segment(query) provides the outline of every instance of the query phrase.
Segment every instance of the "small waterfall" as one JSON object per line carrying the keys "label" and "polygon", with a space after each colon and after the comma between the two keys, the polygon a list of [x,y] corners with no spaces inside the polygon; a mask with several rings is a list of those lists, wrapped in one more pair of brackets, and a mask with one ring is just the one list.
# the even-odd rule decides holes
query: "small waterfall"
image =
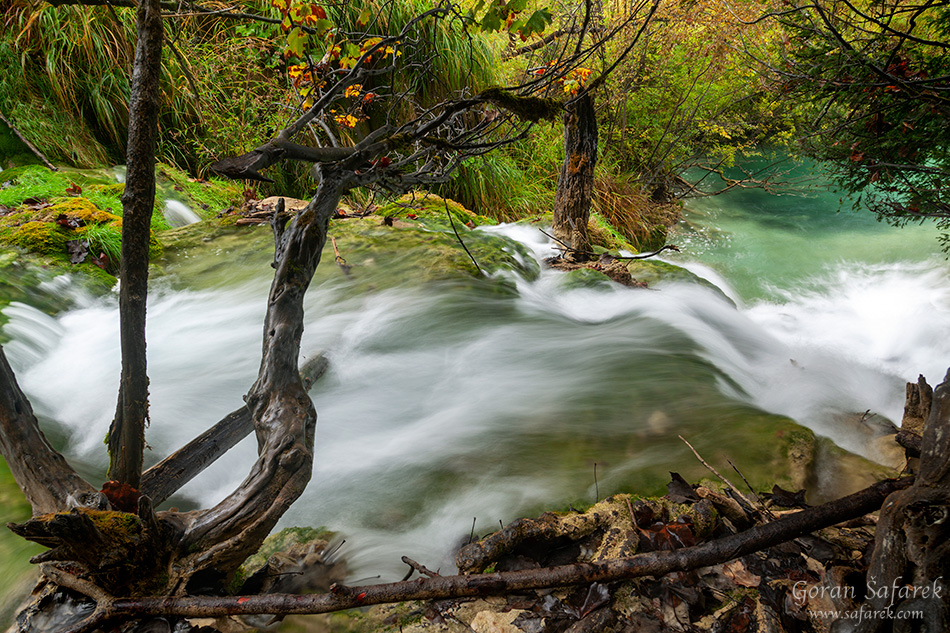
{"label": "small waterfall", "polygon": [[170,199],[166,201],[164,209],[164,215],[169,224],[174,228],[184,226],[201,221],[201,217],[185,204],[176,200]]}
{"label": "small waterfall", "polygon": [[[403,554],[449,570],[453,547],[468,537],[475,516],[477,532],[540,510],[594,501],[593,465],[598,463],[599,493],[663,488],[670,470],[701,469],[675,435],[728,454],[743,468],[755,462],[775,420],[765,412],[787,415],[855,451],[863,450],[857,440],[834,426],[835,414],[872,410],[894,418],[900,415],[904,382],[923,370],[936,383],[950,354],[950,283],[946,263],[919,255],[861,264],[839,257],[850,241],[836,236],[837,256],[799,271],[778,259],[779,276],[736,280],[730,253],[718,257],[711,245],[690,268],[723,288],[739,309],[714,290],[683,282],[659,284],[654,291],[616,286],[567,287],[562,273],[546,270],[535,283],[516,279],[517,293],[474,292],[471,285],[436,284],[351,295],[339,292],[340,281],[314,286],[307,295],[303,354],[327,350],[332,368],[311,392],[318,412],[313,479],[282,525],[324,525],[348,538],[347,560],[356,575],[401,576]],[[148,461],[160,459],[240,405],[258,370],[269,268],[261,266],[261,278],[206,290],[152,289],[148,325],[151,414]],[[21,303],[5,310],[11,364],[40,417],[66,437],[68,457],[93,469],[106,467],[102,441],[112,416],[119,369],[116,299],[108,297],[51,317]],[[213,505],[240,483],[257,454],[251,437],[180,492],[173,505]],[[550,241],[534,228],[518,225],[486,229],[519,239],[538,258],[551,255]],[[781,235],[774,227],[756,263],[774,258]],[[788,252],[801,252],[801,236],[792,233]],[[766,430],[749,441],[741,434],[755,425]],[[731,246],[745,238],[733,233],[724,242]],[[757,234],[742,217],[747,236]]]}

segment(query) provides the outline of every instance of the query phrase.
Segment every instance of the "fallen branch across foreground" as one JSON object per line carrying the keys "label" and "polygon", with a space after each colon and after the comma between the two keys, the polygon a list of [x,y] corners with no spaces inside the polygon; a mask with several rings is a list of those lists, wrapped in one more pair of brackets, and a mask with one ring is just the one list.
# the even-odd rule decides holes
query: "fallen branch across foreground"
{"label": "fallen branch across foreground", "polygon": [[660,576],[671,572],[692,570],[729,561],[802,536],[811,532],[856,518],[879,509],[888,495],[911,485],[912,478],[883,480],[861,491],[834,501],[798,512],[734,535],[679,550],[648,552],[628,557],[593,563],[578,563],[554,567],[483,574],[421,577],[415,580],[353,587],[333,585],[329,593],[304,595],[280,594],[215,597],[210,596],[113,598],[87,582],[50,566],[44,566],[44,573],[57,584],[84,594],[96,601],[95,611],[72,633],[85,633],[110,620],[143,618],[155,616],[210,617],[234,615],[272,614],[279,615],[325,613],[369,605],[419,600],[498,595],[525,590],[624,580],[644,576]]}

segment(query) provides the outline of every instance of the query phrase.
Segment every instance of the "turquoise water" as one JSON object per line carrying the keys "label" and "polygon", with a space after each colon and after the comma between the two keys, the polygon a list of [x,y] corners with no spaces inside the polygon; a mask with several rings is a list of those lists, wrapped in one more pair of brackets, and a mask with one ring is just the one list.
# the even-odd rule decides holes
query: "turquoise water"
{"label": "turquoise water", "polygon": [[[950,277],[932,231],[918,227],[898,231],[850,211],[837,212],[837,196],[779,197],[744,191],[691,203],[684,224],[670,239],[684,250],[674,259],[720,286],[740,306],[738,310],[720,294],[694,284],[668,283],[646,291],[622,287],[566,288],[561,274],[550,270],[535,282],[509,278],[507,293],[466,283],[394,288],[357,295],[339,292],[346,279],[330,280],[308,294],[304,355],[327,350],[333,368],[312,392],[319,416],[313,481],[283,523],[326,526],[347,536],[346,555],[357,575],[402,576],[401,555],[448,569],[454,545],[468,537],[474,517],[479,533],[520,516],[626,490],[662,490],[671,469],[695,479],[706,474],[676,436],[683,433],[708,457],[738,461],[757,483],[773,473],[766,457],[781,421],[772,414],[788,416],[853,451],[873,457],[863,437],[840,424],[841,416],[869,410],[899,420],[905,382],[924,372],[935,383],[950,356]],[[211,287],[155,284],[150,300],[148,329],[152,402],[148,460],[156,461],[235,408],[256,375],[269,268],[264,258],[260,274]],[[25,302],[6,308],[7,353],[38,414],[71,460],[95,479],[106,467],[102,440],[114,410],[119,360],[115,298],[77,294],[70,310],[50,315]],[[246,441],[171,501],[182,508],[216,503],[239,483],[256,456],[253,441]],[[495,229],[525,243],[539,258],[553,253],[551,244],[536,229],[516,226]],[[211,244],[207,256],[222,260],[228,255]]]}

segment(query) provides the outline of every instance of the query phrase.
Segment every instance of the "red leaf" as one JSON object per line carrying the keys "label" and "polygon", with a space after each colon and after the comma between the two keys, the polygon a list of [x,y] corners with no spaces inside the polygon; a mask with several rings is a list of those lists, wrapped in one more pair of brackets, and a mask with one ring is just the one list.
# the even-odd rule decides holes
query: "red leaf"
{"label": "red leaf", "polygon": [[650,545],[652,550],[659,550],[668,551],[691,546],[695,544],[695,538],[692,527],[687,521],[678,521],[671,523],[655,523],[647,528],[640,527],[641,534]]}
{"label": "red leaf", "polygon": [[81,224],[79,220],[75,218],[72,218],[66,215],[61,213],[56,217],[55,222],[59,225],[65,228],[73,229],[78,228]]}
{"label": "red leaf", "polygon": [[82,188],[74,182],[71,182],[69,187],[65,191],[67,195],[74,196],[79,196],[82,192]]}
{"label": "red leaf", "polygon": [[133,513],[137,511],[138,507],[138,503],[141,493],[136,489],[125,483],[120,483],[114,480],[105,482],[101,491],[109,500],[114,509],[122,512]]}

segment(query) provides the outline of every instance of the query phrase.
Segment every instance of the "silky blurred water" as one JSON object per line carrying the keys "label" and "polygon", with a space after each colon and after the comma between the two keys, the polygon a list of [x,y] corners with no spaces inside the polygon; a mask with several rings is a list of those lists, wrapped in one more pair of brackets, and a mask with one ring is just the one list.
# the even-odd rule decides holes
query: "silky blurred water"
{"label": "silky blurred water", "polygon": [[[616,491],[662,491],[671,469],[699,477],[705,474],[676,436],[682,434],[710,457],[728,456],[761,478],[763,446],[771,441],[769,413],[789,416],[854,452],[865,453],[864,439],[836,423],[837,415],[871,410],[899,421],[905,383],[921,372],[938,382],[950,357],[950,278],[932,231],[914,228],[896,231],[863,216],[833,213],[826,198],[755,197],[745,194],[696,202],[671,240],[684,250],[675,260],[718,285],[740,308],[715,291],[693,283],[662,283],[652,290],[568,286],[562,273],[547,271],[534,283],[512,277],[503,291],[494,281],[411,286],[353,295],[342,277],[310,289],[303,354],[327,351],[332,369],[311,391],[319,415],[312,482],[281,525],[323,525],[347,537],[343,551],[356,577],[380,574],[386,580],[403,575],[402,555],[449,570],[452,550],[475,530],[481,533],[518,516],[590,502]],[[148,314],[151,419],[148,460],[155,462],[240,405],[258,370],[268,269],[263,265],[259,276],[205,288],[200,282],[153,285]],[[107,464],[103,440],[114,410],[119,362],[116,298],[79,297],[70,310],[52,315],[20,302],[5,308],[6,352],[38,415],[69,458],[98,478]],[[169,502],[182,507],[213,505],[240,483],[255,458],[254,442],[248,439]],[[488,229],[523,241],[538,258],[552,254],[551,246],[537,228],[511,226]]]}

